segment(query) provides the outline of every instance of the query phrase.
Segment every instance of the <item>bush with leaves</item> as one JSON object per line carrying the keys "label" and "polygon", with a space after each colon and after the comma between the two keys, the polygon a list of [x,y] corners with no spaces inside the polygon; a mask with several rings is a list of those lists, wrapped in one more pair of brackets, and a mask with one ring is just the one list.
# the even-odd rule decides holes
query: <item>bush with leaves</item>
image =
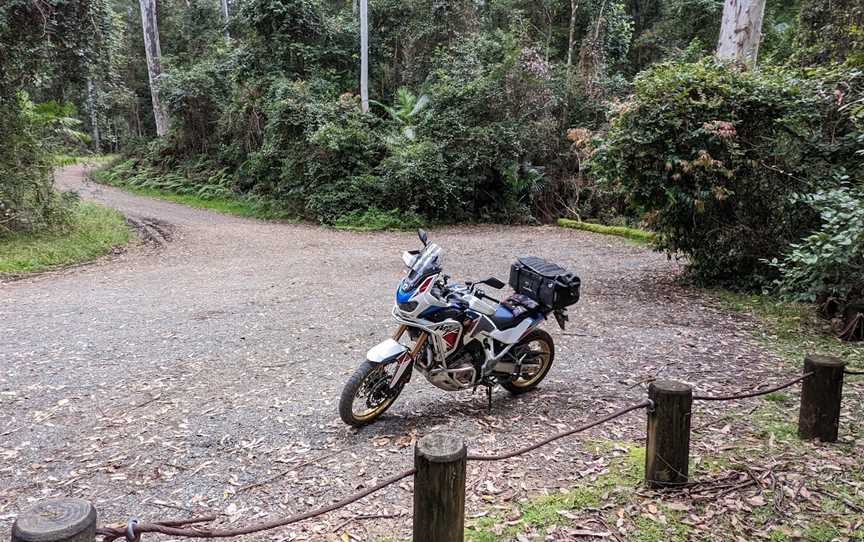
{"label": "bush with leaves", "polygon": [[181,70],[170,70],[160,81],[160,91],[168,112],[172,119],[173,128],[171,136],[175,153],[182,156],[204,153],[210,148],[218,134],[217,129],[220,117],[229,93],[229,83],[226,73],[226,61],[219,59],[208,59]]}
{"label": "bush with leaves", "polygon": [[61,228],[67,225],[70,217],[70,201],[74,199],[73,195],[62,195],[53,190],[52,153],[62,141],[84,136],[75,130],[76,121],[62,115],[69,110],[59,104],[34,105],[24,93],[18,93],[16,101],[0,101],[0,132],[3,144],[0,148],[0,237],[19,231],[35,231],[51,228]]}
{"label": "bush with leaves", "polygon": [[703,282],[743,288],[756,287],[775,277],[777,271],[764,261],[781,255],[790,244],[810,232],[817,223],[816,213],[792,195],[806,194],[829,188],[845,175],[858,175],[854,126],[835,89],[861,88],[860,72],[820,71],[808,74],[779,68],[747,72],[709,60],[696,63],[674,63],[657,65],[636,78],[634,98],[619,104],[612,117],[609,134],[592,159],[592,170],[609,185],[621,190],[638,210],[651,216],[659,248],[686,254],[695,277]]}
{"label": "bush with leaves", "polygon": [[781,276],[777,283],[781,293],[796,300],[812,302],[832,298],[846,300],[864,295],[864,190],[845,186],[836,189],[800,197],[800,201],[810,206],[819,213],[821,220],[819,228],[799,242],[791,245],[789,251],[779,260],[773,259],[770,264],[779,271]]}

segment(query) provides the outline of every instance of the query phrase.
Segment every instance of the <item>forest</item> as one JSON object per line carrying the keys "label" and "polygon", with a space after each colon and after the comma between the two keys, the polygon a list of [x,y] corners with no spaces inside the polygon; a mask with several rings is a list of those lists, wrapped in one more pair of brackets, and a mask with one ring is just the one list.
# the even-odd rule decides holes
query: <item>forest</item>
{"label": "forest", "polygon": [[302,0],[5,0],[0,7],[0,237],[61,227],[74,220],[75,196],[53,191],[51,173],[58,156],[110,153],[122,155],[99,175],[104,182],[207,199],[240,199],[256,216],[307,220],[329,225],[397,227],[458,222],[547,223],[565,217],[650,230],[656,248],[686,258],[690,277],[699,283],[752,291],[769,290],[803,301],[853,300],[864,294],[864,8],[858,0],[750,0],[765,13],[754,30],[755,44],[747,58],[717,58],[723,0],[372,0],[368,2],[368,103],[360,95],[360,2]]}

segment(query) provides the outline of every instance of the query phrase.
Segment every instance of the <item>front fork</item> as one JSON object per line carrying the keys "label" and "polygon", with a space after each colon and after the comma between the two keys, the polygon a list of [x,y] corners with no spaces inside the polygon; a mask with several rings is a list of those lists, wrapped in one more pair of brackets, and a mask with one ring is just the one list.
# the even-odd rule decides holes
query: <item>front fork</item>
{"label": "front fork", "polygon": [[[411,349],[403,353],[397,360],[398,366],[396,372],[388,385],[391,389],[397,386],[405,373],[423,349],[428,339],[428,333],[422,330]],[[402,324],[397,329],[393,336],[393,340],[398,342],[407,330],[409,326]]]}

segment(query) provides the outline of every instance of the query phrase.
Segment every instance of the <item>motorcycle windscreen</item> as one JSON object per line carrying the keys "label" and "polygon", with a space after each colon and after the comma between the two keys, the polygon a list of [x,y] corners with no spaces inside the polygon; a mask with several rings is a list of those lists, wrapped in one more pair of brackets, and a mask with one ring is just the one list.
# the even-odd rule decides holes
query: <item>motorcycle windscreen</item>
{"label": "motorcycle windscreen", "polygon": [[443,250],[437,245],[430,242],[417,257],[409,271],[403,282],[403,291],[410,291],[416,288],[422,280],[426,277],[441,271],[443,263]]}

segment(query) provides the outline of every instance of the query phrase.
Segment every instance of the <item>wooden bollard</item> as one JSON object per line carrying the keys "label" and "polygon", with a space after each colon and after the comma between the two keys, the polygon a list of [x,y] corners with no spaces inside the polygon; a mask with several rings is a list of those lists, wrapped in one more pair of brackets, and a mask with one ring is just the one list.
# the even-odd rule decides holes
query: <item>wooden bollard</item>
{"label": "wooden bollard", "polygon": [[824,442],[836,442],[838,437],[845,361],[837,357],[820,355],[806,355],[804,361],[804,374],[813,372],[809,377],[803,380],[800,405],[798,435],[802,439],[818,439]]}
{"label": "wooden bollard", "polygon": [[467,447],[462,439],[451,434],[435,433],[421,438],[415,447],[415,467],[417,471],[414,480],[413,542],[463,542],[464,536],[466,465]]}
{"label": "wooden bollard", "polygon": [[97,516],[95,508],[90,502],[79,499],[69,499],[63,498],[45,500],[26,510],[19,515],[13,525],[12,529],[11,542],[93,542],[96,535]]}
{"label": "wooden bollard", "polygon": [[673,381],[660,380],[650,384],[648,392],[653,405],[647,416],[647,430],[645,480],[649,487],[660,488],[680,485],[688,481],[689,453],[692,395],[692,387]]}

